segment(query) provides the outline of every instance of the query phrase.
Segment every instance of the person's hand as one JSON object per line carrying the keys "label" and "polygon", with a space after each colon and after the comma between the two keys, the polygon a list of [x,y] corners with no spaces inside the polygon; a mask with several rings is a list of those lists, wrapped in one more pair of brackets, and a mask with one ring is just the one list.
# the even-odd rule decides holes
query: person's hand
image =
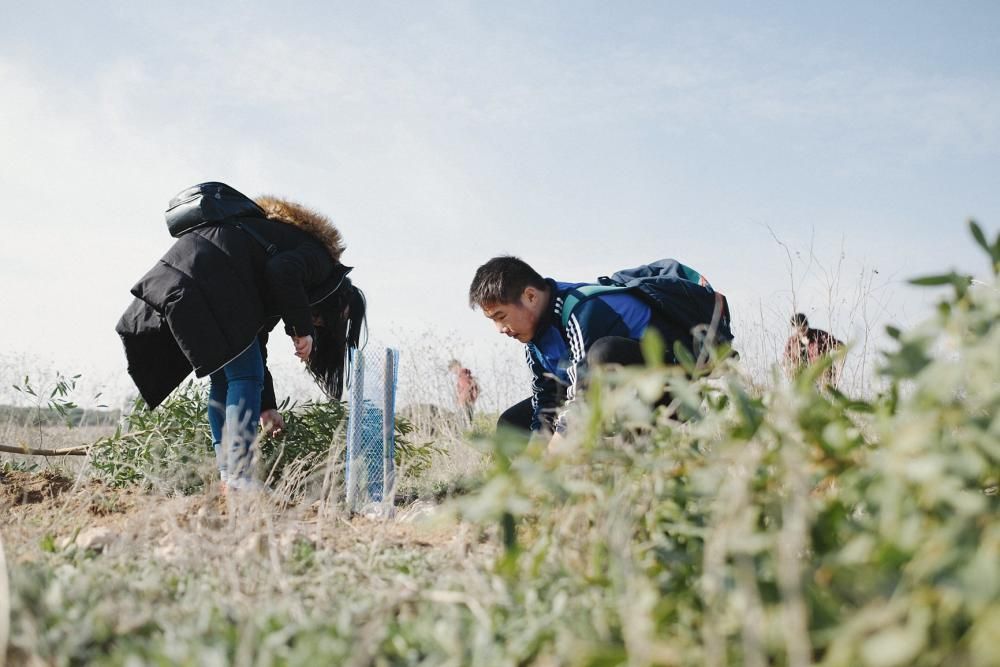
{"label": "person's hand", "polygon": [[298,337],[293,336],[292,338],[295,349],[295,356],[306,362],[310,356],[313,344],[313,338],[310,334],[306,336]]}
{"label": "person's hand", "polygon": [[276,437],[280,436],[284,432],[285,424],[283,418],[277,409],[270,409],[262,412],[260,416],[260,420],[261,426],[264,432]]}

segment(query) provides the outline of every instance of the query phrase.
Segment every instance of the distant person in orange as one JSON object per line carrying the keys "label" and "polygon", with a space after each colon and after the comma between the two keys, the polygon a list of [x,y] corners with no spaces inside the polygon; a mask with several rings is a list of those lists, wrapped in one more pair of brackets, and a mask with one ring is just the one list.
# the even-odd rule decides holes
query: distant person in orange
{"label": "distant person in orange", "polygon": [[474,413],[475,404],[478,398],[480,389],[477,381],[472,374],[471,370],[465,367],[457,360],[453,359],[449,363],[448,370],[455,375],[456,385],[456,394],[458,405],[468,424],[472,424]]}
{"label": "distant person in orange", "polygon": [[[797,313],[791,319],[790,323],[793,330],[787,341],[784,352],[784,364],[786,373],[789,378],[793,377],[803,368],[820,360],[825,356],[831,355],[845,344],[826,331],[809,327],[809,323],[805,314]],[[839,381],[840,369],[838,362],[834,363],[820,378],[820,385],[835,385]]]}

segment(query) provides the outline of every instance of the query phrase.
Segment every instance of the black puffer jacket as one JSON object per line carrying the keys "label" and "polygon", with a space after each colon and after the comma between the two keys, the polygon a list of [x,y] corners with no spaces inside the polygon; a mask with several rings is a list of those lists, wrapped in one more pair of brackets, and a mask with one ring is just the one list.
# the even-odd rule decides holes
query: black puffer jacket
{"label": "black puffer jacket", "polygon": [[[222,186],[236,206],[220,220],[209,214],[181,236],[151,270],[130,290],[136,298],[115,326],[124,344],[129,372],[145,402],[153,409],[193,371],[197,377],[209,376],[244,351],[257,336],[266,344],[267,334],[282,318],[287,335],[313,335],[311,307],[350,283],[346,276],[350,269],[339,262],[343,246],[339,233],[325,218],[301,206],[268,196],[255,202],[222,184],[210,183],[187,190],[202,189],[194,196],[208,196],[209,186]],[[272,386],[267,372],[262,409],[275,408]],[[270,256],[260,241],[274,246]]]}

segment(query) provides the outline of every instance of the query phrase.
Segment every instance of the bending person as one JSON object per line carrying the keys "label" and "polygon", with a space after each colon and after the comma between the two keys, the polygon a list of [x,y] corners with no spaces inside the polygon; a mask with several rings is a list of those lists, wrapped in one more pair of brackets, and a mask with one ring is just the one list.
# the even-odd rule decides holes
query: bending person
{"label": "bending person", "polygon": [[297,355],[326,394],[338,400],[342,393],[348,349],[357,346],[365,316],[365,297],[346,277],[351,270],[339,262],[344,246],[340,233],[325,217],[295,203],[272,197],[249,198],[223,183],[195,185],[174,197],[166,212],[168,229],[178,240],[131,289],[135,299],[115,326],[124,344],[129,372],[149,409],[154,409],[193,371],[197,377],[210,376],[209,419],[223,490],[251,485],[252,444],[256,438],[258,419],[266,430],[280,431],[283,426],[266,360],[268,335],[281,319]]}
{"label": "bending person", "polygon": [[478,268],[469,289],[469,305],[492,321],[497,331],[522,343],[532,377],[531,396],[507,409],[499,418],[498,426],[528,431],[557,442],[566,429],[566,407],[575,400],[589,367],[605,365],[637,365],[645,362],[640,341],[647,329],[654,328],[665,343],[663,362],[676,363],[673,344],[678,343],[698,360],[705,342],[715,345],[732,341],[726,298],[713,290],[706,279],[691,268],[669,258],[616,273],[593,284],[560,282],[543,276],[525,262],[514,256],[496,256]]}
{"label": "bending person", "polygon": [[[820,361],[825,357],[832,357],[839,350],[844,347],[844,343],[825,330],[810,327],[807,315],[797,312],[790,320],[792,332],[786,342],[783,358],[783,363],[787,377],[792,380],[803,368]],[[839,381],[842,359],[835,358],[828,369],[826,369],[818,380],[820,386],[836,386]]]}

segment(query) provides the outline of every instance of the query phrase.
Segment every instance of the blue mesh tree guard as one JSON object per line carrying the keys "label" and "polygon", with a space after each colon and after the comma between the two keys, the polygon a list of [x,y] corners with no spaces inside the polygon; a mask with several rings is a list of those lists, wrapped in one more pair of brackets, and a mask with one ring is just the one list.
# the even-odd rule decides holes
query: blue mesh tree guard
{"label": "blue mesh tree guard", "polygon": [[398,349],[383,349],[352,350],[352,377],[349,391],[347,437],[347,506],[352,511],[382,510],[386,514],[391,513],[393,488],[395,479],[394,457],[395,405],[399,355]]}

